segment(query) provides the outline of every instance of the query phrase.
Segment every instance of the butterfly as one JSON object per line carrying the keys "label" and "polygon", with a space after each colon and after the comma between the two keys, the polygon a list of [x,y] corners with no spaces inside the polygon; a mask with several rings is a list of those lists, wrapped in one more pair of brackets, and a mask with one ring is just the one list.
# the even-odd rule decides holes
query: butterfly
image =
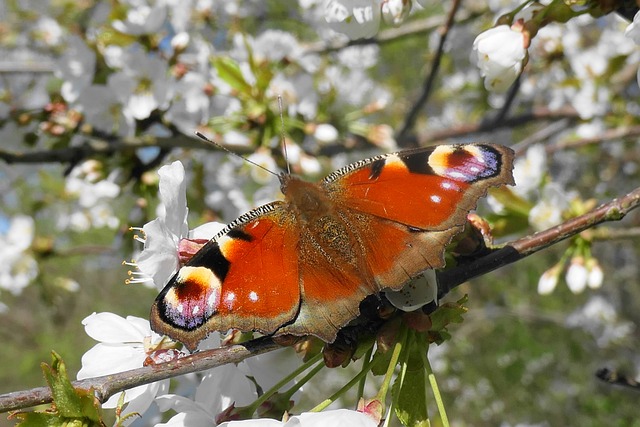
{"label": "butterfly", "polygon": [[261,206],[241,216],[226,226],[177,271],[157,297],[152,307],[150,321],[153,330],[179,341],[192,351],[211,332],[235,329],[273,335],[315,336],[329,343],[334,341],[339,330],[359,314],[359,304],[368,296],[386,290],[397,290],[426,270],[444,267],[444,248],[463,228],[468,214],[490,187],[514,183],[512,173],[514,154],[510,148],[493,144],[465,144],[412,149],[361,160],[336,171],[317,183],[309,182],[290,174],[280,174],[279,178],[284,199]]}

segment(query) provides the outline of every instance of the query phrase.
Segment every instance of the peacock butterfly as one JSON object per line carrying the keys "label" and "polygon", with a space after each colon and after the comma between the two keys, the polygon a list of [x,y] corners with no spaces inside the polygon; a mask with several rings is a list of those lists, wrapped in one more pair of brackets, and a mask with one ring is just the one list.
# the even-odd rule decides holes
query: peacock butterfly
{"label": "peacock butterfly", "polygon": [[425,270],[444,267],[444,248],[463,227],[469,212],[490,187],[513,183],[512,171],[514,154],[511,149],[495,144],[470,144],[466,145],[446,145],[402,151],[361,160],[332,173],[318,183],[310,183],[288,173],[279,175],[284,200],[263,205],[237,218],[202,247],[173,277],[156,298],[151,310],[151,328],[179,341],[192,351],[210,332],[237,329],[275,335],[314,335],[327,342],[335,341],[338,330],[359,314],[359,303],[368,296],[386,289],[397,290]]}

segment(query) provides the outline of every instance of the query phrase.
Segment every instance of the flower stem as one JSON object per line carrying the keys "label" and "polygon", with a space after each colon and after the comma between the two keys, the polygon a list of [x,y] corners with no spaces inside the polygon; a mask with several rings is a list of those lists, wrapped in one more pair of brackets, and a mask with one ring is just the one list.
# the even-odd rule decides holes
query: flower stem
{"label": "flower stem", "polygon": [[433,392],[436,403],[443,427],[449,427],[449,423],[448,419],[444,405],[435,376],[433,372],[429,361],[427,356],[427,352],[425,350],[421,355],[424,367]]}
{"label": "flower stem", "polygon": [[394,346],[392,354],[383,383],[380,388],[376,397],[384,405],[386,396],[395,370],[395,368],[398,363],[402,351],[406,344],[408,333],[407,329],[403,324],[400,328],[398,339]]}
{"label": "flower stem", "polygon": [[[366,376],[363,376],[360,380],[359,384],[358,385],[357,400],[358,400],[363,397],[364,393],[364,389],[366,382]],[[374,346],[372,345],[367,351],[367,352],[363,358],[363,368],[364,368],[366,364],[371,362],[373,351]]]}

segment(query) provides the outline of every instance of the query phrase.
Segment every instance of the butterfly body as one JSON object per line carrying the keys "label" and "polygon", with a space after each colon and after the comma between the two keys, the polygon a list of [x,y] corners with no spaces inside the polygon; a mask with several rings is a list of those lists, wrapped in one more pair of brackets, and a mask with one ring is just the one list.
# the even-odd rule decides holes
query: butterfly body
{"label": "butterfly body", "polygon": [[314,335],[330,343],[335,339],[338,330],[358,315],[360,302],[369,295],[388,289],[398,290],[408,281],[425,270],[444,266],[444,247],[464,226],[467,214],[489,187],[512,183],[513,153],[509,148],[488,144],[429,147],[380,156],[358,162],[332,173],[319,183],[311,183],[291,175],[279,175],[285,200],[267,204],[239,217],[211,240],[174,276],[157,297],[151,312],[152,329],[183,342],[191,350],[212,331],[225,331],[232,328],[269,334]]}

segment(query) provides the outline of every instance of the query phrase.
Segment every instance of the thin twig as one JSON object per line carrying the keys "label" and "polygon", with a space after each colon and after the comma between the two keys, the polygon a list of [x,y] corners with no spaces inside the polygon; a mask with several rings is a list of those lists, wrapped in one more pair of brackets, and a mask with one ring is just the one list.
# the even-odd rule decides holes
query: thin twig
{"label": "thin twig", "polygon": [[545,148],[547,153],[551,153],[568,149],[581,147],[594,144],[598,144],[607,141],[629,138],[640,136],[640,125],[633,126],[625,127],[623,126],[607,130],[596,136],[570,140],[561,141],[551,145],[547,145]]}
{"label": "thin twig", "polygon": [[507,118],[494,126],[490,126],[487,122],[481,122],[463,125],[436,131],[431,130],[422,134],[418,135],[418,145],[422,146],[426,146],[435,142],[453,138],[459,138],[474,134],[486,132],[504,128],[513,128],[531,123],[531,122],[560,120],[565,119],[580,119],[575,109],[568,107],[556,110],[552,110],[545,107],[533,109],[531,112],[520,115]]}
{"label": "thin twig", "polygon": [[440,30],[440,39],[436,54],[432,62],[430,72],[425,80],[421,94],[414,104],[407,115],[399,133],[396,138],[402,146],[402,141],[407,138],[408,134],[413,128],[419,114],[426,103],[431,93],[433,85],[439,70],[444,50],[445,43],[452,27],[454,23],[454,19],[460,5],[460,0],[454,0],[445,23]]}

